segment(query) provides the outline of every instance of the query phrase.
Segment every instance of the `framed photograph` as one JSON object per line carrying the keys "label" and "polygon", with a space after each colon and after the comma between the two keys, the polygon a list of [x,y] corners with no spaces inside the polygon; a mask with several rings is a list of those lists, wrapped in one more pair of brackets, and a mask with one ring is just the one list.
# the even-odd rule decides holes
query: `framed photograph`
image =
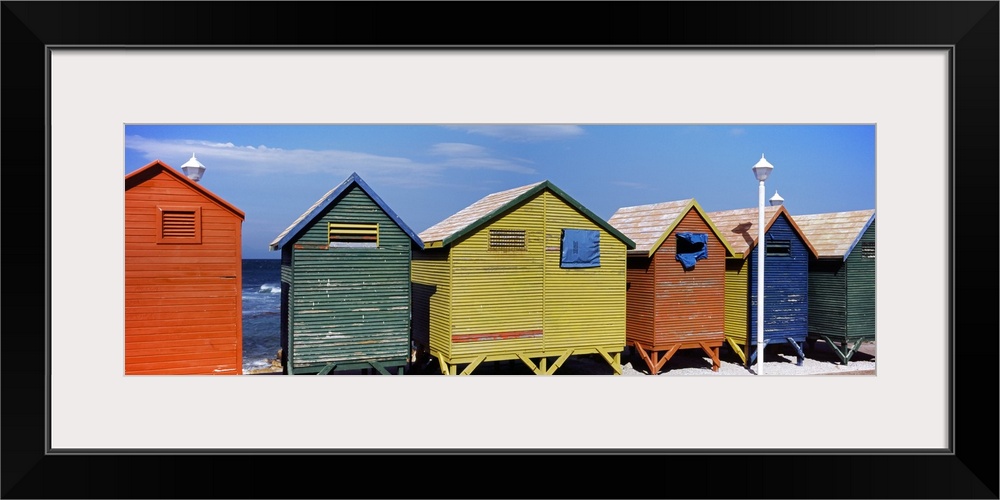
{"label": "framed photograph", "polygon": [[[45,244],[17,254],[23,268],[44,269],[44,280],[17,280],[30,291],[9,300],[3,409],[4,497],[285,497],[311,494],[289,475],[308,461],[350,461],[353,481],[344,496],[363,497],[360,484],[383,484],[376,497],[447,496],[422,463],[437,462],[454,473],[493,484],[489,496],[534,496],[526,482],[498,478],[496,465],[543,468],[569,497],[672,496],[667,484],[678,472],[704,480],[681,491],[685,497],[878,497],[998,498],[996,464],[976,457],[996,456],[996,442],[975,436],[995,392],[996,335],[996,315],[983,306],[995,295],[970,283],[969,229],[997,209],[997,2],[690,3],[576,4],[571,17],[594,23],[568,23],[525,4],[233,3],[143,3],[4,2],[4,163],[11,183],[32,172],[45,191],[25,189],[28,209],[8,207],[11,234],[30,222]],[[278,377],[128,377],[123,375],[123,197],[127,127],[170,125],[296,124],[397,125],[865,125],[876,129],[875,207],[879,213],[878,374],[870,377],[548,377]],[[187,207],[167,203],[159,223],[175,224]],[[216,490],[203,491],[187,477],[201,477],[211,470]],[[40,325],[17,335],[15,312]],[[274,480],[247,481],[246,472],[263,466]],[[752,160],[737,167],[753,195]],[[597,485],[578,481],[590,472],[607,474]],[[444,19],[493,19],[459,27]],[[568,472],[551,471],[553,459],[572,464]],[[374,241],[383,236],[374,226],[364,228]],[[508,35],[499,26],[517,26],[518,36]],[[406,479],[385,482],[386,471]],[[359,230],[349,223],[328,231]]]}

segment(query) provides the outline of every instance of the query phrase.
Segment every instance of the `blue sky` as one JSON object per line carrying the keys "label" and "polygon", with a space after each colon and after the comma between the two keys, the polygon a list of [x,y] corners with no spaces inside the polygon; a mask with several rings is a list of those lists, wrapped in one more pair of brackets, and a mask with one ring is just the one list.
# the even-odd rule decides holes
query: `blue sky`
{"label": "blue sky", "polygon": [[355,171],[417,234],[490,193],[547,179],[599,216],[607,220],[620,207],[693,198],[707,211],[757,207],[758,189],[751,168],[763,155],[775,168],[765,185],[768,200],[777,190],[792,215],[875,208],[875,125],[281,125],[126,125],[125,130],[125,175],[157,159],[178,170],[194,153],[207,170],[199,183],[246,214],[243,226],[243,259],[280,257],[267,249],[270,242],[317,200]]}

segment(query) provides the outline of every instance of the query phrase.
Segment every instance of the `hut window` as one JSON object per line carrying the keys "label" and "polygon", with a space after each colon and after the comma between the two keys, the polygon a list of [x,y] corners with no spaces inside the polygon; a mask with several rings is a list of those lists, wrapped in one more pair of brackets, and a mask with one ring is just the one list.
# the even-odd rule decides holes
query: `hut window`
{"label": "hut window", "polygon": [[157,221],[156,244],[201,244],[201,211],[199,206],[157,206]]}
{"label": "hut window", "polygon": [[861,252],[862,258],[869,259],[875,259],[876,253],[875,242],[861,242]]}
{"label": "hut window", "polygon": [[600,232],[596,230],[562,229],[560,268],[587,268],[600,266]]}
{"label": "hut window", "polygon": [[682,232],[677,234],[677,241],[675,259],[680,261],[685,269],[690,269],[694,268],[697,260],[701,260],[708,257],[707,246],[707,234],[703,233]]}
{"label": "hut window", "polygon": [[522,250],[526,249],[526,230],[495,229],[489,230],[489,248],[492,250],[505,250],[509,249]]}
{"label": "hut window", "polygon": [[768,240],[766,243],[766,256],[790,256],[791,252],[791,245],[789,240]]}
{"label": "hut window", "polygon": [[346,223],[328,223],[328,239],[330,248],[373,248],[378,247],[379,241],[379,227],[378,223],[370,224]]}

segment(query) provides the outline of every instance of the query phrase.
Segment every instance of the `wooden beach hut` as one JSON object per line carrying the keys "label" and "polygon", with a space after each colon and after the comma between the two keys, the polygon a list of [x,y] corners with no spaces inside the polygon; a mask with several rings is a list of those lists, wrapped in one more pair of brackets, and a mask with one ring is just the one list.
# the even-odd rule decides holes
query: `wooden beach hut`
{"label": "wooden beach hut", "polygon": [[268,248],[273,251],[281,250],[281,325],[282,365],[285,374],[328,374],[346,370],[374,370],[382,374],[403,373],[410,355],[410,267],[411,251],[422,246],[421,240],[355,172],[319,199],[274,239]]}
{"label": "wooden beach hut", "polygon": [[726,258],[734,255],[733,250],[695,199],[683,200],[619,208],[608,222],[636,243],[636,248],[628,251],[627,276],[627,344],[644,360],[652,374],[657,374],[668,360],[680,349],[701,349],[711,358],[713,371],[720,369],[719,350],[725,340],[725,280]]}
{"label": "wooden beach hut", "polygon": [[242,374],[242,270],[241,233],[244,213],[184,174],[157,160],[125,176],[125,266],[125,374]]}
{"label": "wooden beach hut", "polygon": [[[784,205],[765,207],[764,329],[764,346],[787,342],[795,349],[799,366],[805,360],[801,346],[808,334],[808,267],[810,257],[816,254],[815,250],[789,214]],[[725,330],[727,343],[747,365],[752,364],[758,354],[757,343],[757,255],[760,251],[758,237],[758,207],[743,209],[709,212],[708,216],[728,241],[735,254],[726,261],[726,292]]]}
{"label": "wooden beach hut", "polygon": [[819,338],[825,341],[846,365],[863,342],[876,340],[876,234],[875,209],[793,216],[795,221],[817,251],[816,257],[810,260],[808,289],[809,303],[807,344],[812,347]]}
{"label": "wooden beach hut", "polygon": [[635,246],[632,241],[550,182],[545,181],[491,194],[420,233],[425,248],[414,255],[412,274],[414,305],[413,338],[421,353],[436,357],[442,374],[470,374],[483,362],[521,360],[537,375],[553,374],[570,356],[599,355],[611,366],[615,374],[621,374],[620,356],[625,346],[625,285],[626,251]]}

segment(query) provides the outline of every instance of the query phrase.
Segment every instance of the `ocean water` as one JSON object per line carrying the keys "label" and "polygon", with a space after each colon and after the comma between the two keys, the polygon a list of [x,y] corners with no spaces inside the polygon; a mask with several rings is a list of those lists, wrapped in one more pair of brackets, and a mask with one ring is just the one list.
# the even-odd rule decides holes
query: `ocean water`
{"label": "ocean water", "polygon": [[243,366],[244,373],[251,369],[269,366],[280,348],[280,259],[243,259],[242,264]]}

